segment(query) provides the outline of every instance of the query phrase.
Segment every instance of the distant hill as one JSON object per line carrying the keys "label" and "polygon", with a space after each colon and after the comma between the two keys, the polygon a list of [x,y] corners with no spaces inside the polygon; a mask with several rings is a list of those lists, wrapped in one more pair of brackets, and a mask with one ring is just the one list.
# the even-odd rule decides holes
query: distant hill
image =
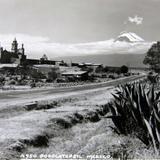
{"label": "distant hill", "polygon": [[126,65],[132,67],[145,67],[144,63],[143,65],[143,60],[145,56],[145,54],[133,54],[129,53],[131,54],[108,54],[104,55],[104,54],[95,55],[79,56],[63,57],[57,58],[55,59],[61,60],[63,59],[64,61],[71,62],[71,61],[74,62],[86,62],[99,63],[110,66],[119,66]]}

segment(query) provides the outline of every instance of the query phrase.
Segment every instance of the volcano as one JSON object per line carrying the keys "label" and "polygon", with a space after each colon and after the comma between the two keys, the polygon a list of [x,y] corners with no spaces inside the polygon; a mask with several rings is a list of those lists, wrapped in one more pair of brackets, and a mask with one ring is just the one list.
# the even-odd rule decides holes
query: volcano
{"label": "volcano", "polygon": [[119,41],[120,42],[124,42],[135,43],[140,42],[144,42],[146,41],[135,33],[131,32],[123,32],[121,33],[120,34],[115,40],[115,42]]}

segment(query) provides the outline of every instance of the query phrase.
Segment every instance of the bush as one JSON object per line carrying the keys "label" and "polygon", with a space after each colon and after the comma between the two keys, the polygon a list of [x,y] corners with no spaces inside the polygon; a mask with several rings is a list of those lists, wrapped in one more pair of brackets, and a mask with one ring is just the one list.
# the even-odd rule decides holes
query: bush
{"label": "bush", "polygon": [[4,77],[0,77],[0,83],[2,83],[6,80],[5,79]]}
{"label": "bush", "polygon": [[96,79],[93,73],[92,75],[88,76],[88,79],[90,82],[94,82]]}
{"label": "bush", "polygon": [[36,87],[36,83],[34,82],[33,81],[30,85],[31,89],[32,88]]}
{"label": "bush", "polygon": [[115,76],[113,75],[109,75],[108,78],[115,79]]}
{"label": "bush", "polygon": [[104,71],[104,70],[103,66],[98,66],[95,70],[96,73],[100,73]]}
{"label": "bush", "polygon": [[58,72],[57,74],[56,69],[52,68],[52,72],[51,70],[48,74],[48,79],[50,79],[52,81],[56,80],[58,76]]}
{"label": "bush", "polygon": [[46,77],[46,76],[40,72],[35,70],[32,70],[30,74],[31,77],[37,82],[41,79],[47,78]]}
{"label": "bush", "polygon": [[104,72],[108,72],[109,71],[109,67],[107,66],[105,66],[103,70]]}
{"label": "bush", "polygon": [[63,83],[67,82],[66,78],[58,78],[57,81],[57,83]]}
{"label": "bush", "polygon": [[130,76],[132,74],[130,73],[124,73],[124,76]]}
{"label": "bush", "polygon": [[8,86],[9,85],[15,85],[16,83],[16,81],[12,79],[10,81],[6,82]]}
{"label": "bush", "polygon": [[111,116],[107,118],[111,118],[115,125],[117,127],[115,128],[116,132],[127,135],[127,134],[131,134],[134,135],[144,142],[148,146],[152,145],[153,146],[156,153],[158,154],[158,150],[160,147],[160,117],[159,104],[160,92],[156,93],[155,94],[154,89],[153,87],[146,91],[145,85],[141,84],[137,83],[139,84],[133,83],[135,84],[127,84],[123,86],[120,86],[115,95],[113,93],[114,99],[113,103],[110,103],[109,106],[112,116]]}
{"label": "bush", "polygon": [[128,73],[129,68],[127,66],[123,65],[122,67],[121,65],[120,72],[123,73]]}
{"label": "bush", "polygon": [[77,78],[73,76],[69,76],[68,78],[67,76],[68,82],[76,82],[77,80]]}
{"label": "bush", "polygon": [[153,72],[149,72],[148,76],[147,74],[147,79],[148,79],[150,83],[154,84],[157,83],[158,79],[158,75],[157,74],[153,74]]}
{"label": "bush", "polygon": [[53,82],[53,80],[48,78],[47,77],[46,82],[49,83]]}

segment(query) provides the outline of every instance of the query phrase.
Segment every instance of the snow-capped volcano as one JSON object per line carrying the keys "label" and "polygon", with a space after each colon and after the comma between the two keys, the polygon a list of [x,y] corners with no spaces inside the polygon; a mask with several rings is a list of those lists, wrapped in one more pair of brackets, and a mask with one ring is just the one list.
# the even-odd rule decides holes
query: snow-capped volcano
{"label": "snow-capped volcano", "polygon": [[132,32],[124,32],[120,33],[120,35],[115,39],[115,43],[117,41],[129,42],[130,43],[140,42],[144,42],[144,39],[143,39],[136,34]]}

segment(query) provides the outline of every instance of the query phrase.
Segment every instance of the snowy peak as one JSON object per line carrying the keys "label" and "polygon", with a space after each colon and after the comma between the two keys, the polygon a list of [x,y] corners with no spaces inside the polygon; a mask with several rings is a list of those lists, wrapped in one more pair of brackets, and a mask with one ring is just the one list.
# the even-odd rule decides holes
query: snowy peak
{"label": "snowy peak", "polygon": [[117,38],[115,41],[116,43],[116,41],[120,41],[132,43],[139,42],[144,42],[144,39],[143,39],[136,34],[132,32],[122,32]]}

